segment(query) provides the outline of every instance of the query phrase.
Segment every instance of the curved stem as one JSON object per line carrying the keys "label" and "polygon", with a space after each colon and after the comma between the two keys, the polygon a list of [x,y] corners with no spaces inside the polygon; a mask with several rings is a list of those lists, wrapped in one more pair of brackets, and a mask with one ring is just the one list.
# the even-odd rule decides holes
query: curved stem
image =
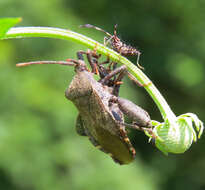
{"label": "curved stem", "polygon": [[4,39],[16,38],[37,37],[44,37],[61,39],[66,40],[70,40],[83,45],[87,46],[87,47],[92,49],[96,48],[97,52],[104,55],[109,56],[113,61],[126,65],[128,70],[142,83],[147,91],[153,99],[157,105],[162,115],[164,120],[167,119],[171,123],[175,122],[176,118],[176,117],[163,97],[154,85],[144,73],[127,59],[111,49],[85,36],[72,31],[63,29],[48,27],[14,27],[9,30],[6,35]]}

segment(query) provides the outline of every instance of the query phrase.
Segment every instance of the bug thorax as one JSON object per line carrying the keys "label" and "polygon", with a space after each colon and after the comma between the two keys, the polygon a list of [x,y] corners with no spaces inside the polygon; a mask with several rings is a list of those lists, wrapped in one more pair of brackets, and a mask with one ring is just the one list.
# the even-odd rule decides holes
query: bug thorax
{"label": "bug thorax", "polygon": [[119,51],[120,47],[124,46],[123,45],[123,43],[117,36],[113,36],[112,41],[112,48],[117,51]]}

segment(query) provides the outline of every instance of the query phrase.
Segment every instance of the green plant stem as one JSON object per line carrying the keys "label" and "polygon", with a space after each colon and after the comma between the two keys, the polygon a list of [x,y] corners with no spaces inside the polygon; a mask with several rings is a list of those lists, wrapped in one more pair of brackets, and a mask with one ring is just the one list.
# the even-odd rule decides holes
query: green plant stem
{"label": "green plant stem", "polygon": [[14,27],[9,30],[6,35],[4,39],[18,38],[35,37],[41,37],[54,38],[66,40],[70,40],[83,45],[87,46],[88,48],[92,49],[96,48],[98,53],[108,56],[114,61],[127,66],[128,71],[132,73],[137,79],[139,81],[144,85],[144,87],[153,99],[157,105],[161,113],[164,120],[167,119],[170,123],[174,123],[176,121],[176,117],[163,97],[154,85],[144,73],[127,59],[111,49],[87,37],[69,30],[62,29],[49,27]]}

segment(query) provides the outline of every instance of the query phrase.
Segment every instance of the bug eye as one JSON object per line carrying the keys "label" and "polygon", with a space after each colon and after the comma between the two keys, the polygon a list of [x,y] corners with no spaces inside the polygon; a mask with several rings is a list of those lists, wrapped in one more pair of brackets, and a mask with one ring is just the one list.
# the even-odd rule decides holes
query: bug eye
{"label": "bug eye", "polygon": [[122,120],[120,116],[119,117],[119,113],[118,115],[115,111],[112,111],[113,117],[114,115],[115,120],[122,122]]}
{"label": "bug eye", "polygon": [[83,57],[82,53],[81,52],[77,52],[77,56],[79,60],[84,60]]}

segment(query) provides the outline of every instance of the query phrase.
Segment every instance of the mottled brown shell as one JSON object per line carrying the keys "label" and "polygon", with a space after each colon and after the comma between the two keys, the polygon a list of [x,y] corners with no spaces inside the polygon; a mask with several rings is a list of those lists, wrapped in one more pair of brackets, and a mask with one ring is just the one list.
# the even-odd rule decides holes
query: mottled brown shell
{"label": "mottled brown shell", "polygon": [[109,101],[112,95],[104,89],[102,85],[93,78],[93,74],[86,71],[81,72],[77,70],[77,72],[71,83],[65,93],[66,97],[73,102],[76,106],[82,119],[84,128],[87,132],[90,139],[98,143],[98,147],[109,154],[115,161],[121,164],[127,164],[134,160],[135,154],[135,150],[130,142],[126,132],[123,125],[119,124],[115,119],[110,111],[109,106]]}

